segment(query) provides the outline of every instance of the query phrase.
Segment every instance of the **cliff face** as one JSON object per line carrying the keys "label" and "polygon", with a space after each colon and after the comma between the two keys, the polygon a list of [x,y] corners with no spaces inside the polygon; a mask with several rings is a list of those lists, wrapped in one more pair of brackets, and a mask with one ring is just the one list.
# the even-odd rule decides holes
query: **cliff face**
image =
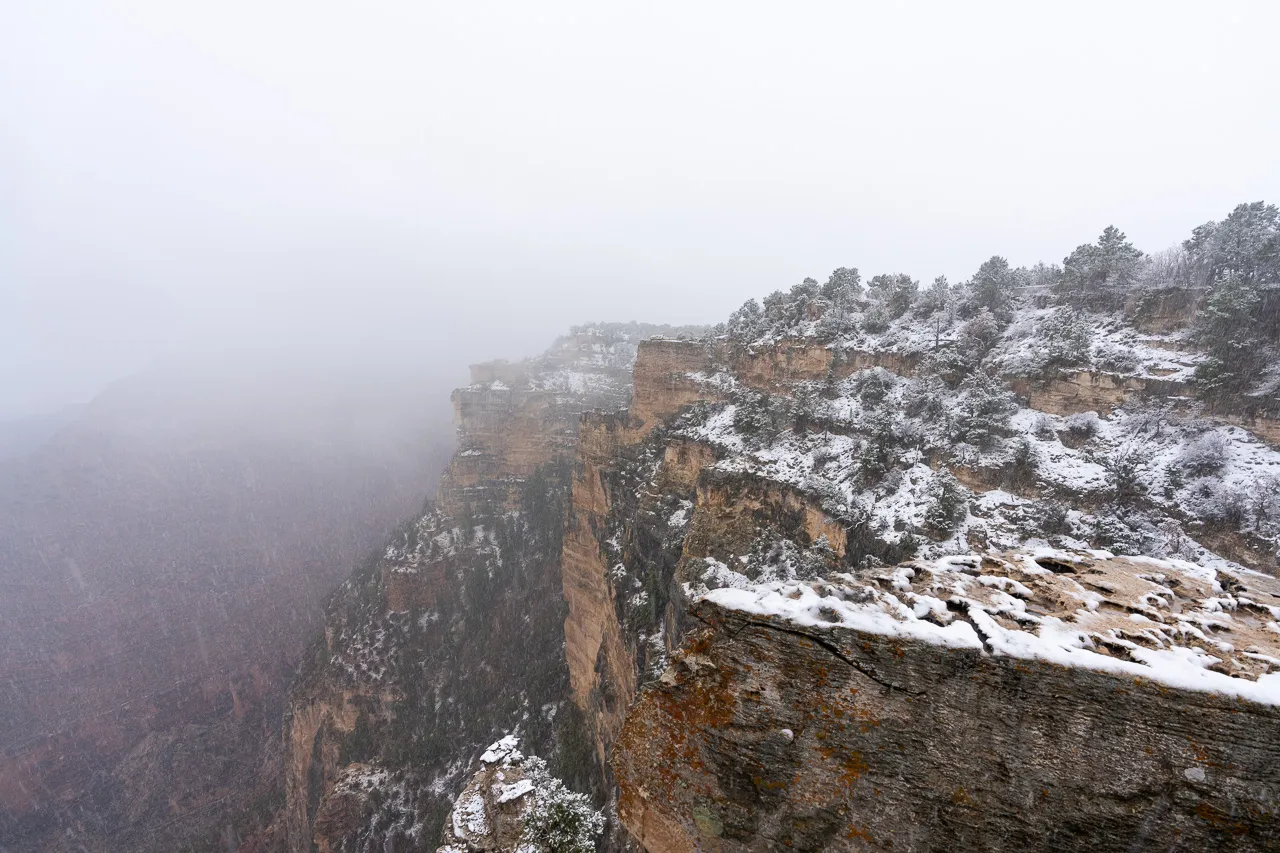
{"label": "cliff face", "polygon": [[[1064,555],[946,562],[750,591],[719,590],[694,606],[698,626],[661,679],[645,690],[631,711],[616,749],[622,821],[650,853],[702,850],[995,850],[1274,849],[1280,838],[1275,787],[1280,781],[1280,685],[1262,662],[1280,647],[1271,630],[1280,587],[1271,577],[1210,575],[1188,565]],[[1098,596],[1090,615],[1077,615],[1072,599],[1083,587]],[[1217,654],[1212,671],[1181,661]],[[898,601],[914,607],[919,620],[895,611]]]}
{"label": "cliff face", "polygon": [[[1226,843],[1257,850],[1272,844],[1277,648],[1280,599],[1271,580],[1280,539],[1280,453],[1268,445],[1266,404],[1205,397],[1191,380],[1202,354],[1163,319],[1141,334],[1120,315],[1085,319],[1039,303],[996,322],[987,313],[945,333],[943,318],[873,315],[884,306],[816,296],[806,284],[772,302],[777,329],[756,316],[699,340],[644,339],[618,328],[579,332],[531,363],[476,365],[472,385],[453,394],[461,442],[434,504],[345,586],[330,608],[325,642],[296,686],[286,743],[290,785],[282,824],[291,850],[424,849],[485,742],[515,731],[569,782],[620,816],[604,848],[692,849],[1113,849]],[[1074,355],[1036,340],[1079,320]],[[345,779],[381,779],[377,803]],[[802,601],[803,616],[759,601]],[[1197,740],[1195,719],[1207,720],[1214,733]]]}
{"label": "cliff face", "polygon": [[[292,852],[372,849],[435,850],[450,804],[485,745],[513,730],[573,787],[602,795],[599,764],[568,694],[560,554],[580,416],[587,410],[626,406],[637,339],[665,330],[632,325],[583,328],[558,341],[546,355],[519,364],[497,363],[472,367],[473,384],[453,393],[459,448],[440,485],[438,499],[392,537],[384,552],[357,571],[328,604],[324,642],[315,646],[293,686],[284,728],[285,804],[270,833]],[[265,835],[251,842],[263,850],[270,840]]]}
{"label": "cliff face", "polygon": [[[721,591],[893,565],[903,560],[1053,544],[1096,564],[1078,576],[1063,564],[1036,572],[1071,582],[1016,580],[1044,600],[1026,620],[1060,619],[1076,631],[1089,607],[1120,614],[1086,641],[1101,654],[1125,656],[1133,619],[1169,620],[1138,600],[1107,599],[1164,571],[1097,554],[1154,552],[1212,578],[1198,593],[1211,611],[1217,591],[1248,587],[1260,621],[1237,637],[1211,637],[1223,627],[1176,627],[1209,638],[1187,654],[1224,676],[1259,685],[1271,666],[1275,591],[1251,570],[1273,571],[1276,541],[1267,522],[1229,530],[1180,489],[1195,469],[1267,491],[1280,458],[1268,445],[1265,420],[1188,402],[1188,383],[1174,375],[1174,343],[1137,376],[1084,370],[1036,381],[966,381],[932,356],[794,339],[748,346],[722,338],[707,344],[656,342],[639,347],[631,411],[583,420],[562,560],[568,661],[573,699],[584,714],[597,752],[617,769],[619,815],[634,839],[651,851],[710,849],[1038,849],[1043,837],[1065,849],[1230,843],[1247,850],[1271,846],[1275,749],[1249,731],[1274,731],[1277,719],[1271,698],[1227,698],[1150,677],[994,653],[975,632],[972,647],[954,649],[894,636],[789,628],[775,619],[723,608],[708,598]],[[945,615],[952,592],[917,590],[938,606]],[[1209,445],[1225,449],[1203,468],[1192,461]],[[1194,584],[1171,570],[1167,587],[1186,593]],[[1202,743],[1193,735],[1198,718],[1216,731]],[[1042,817],[1021,822],[1021,810],[1042,806]],[[994,432],[972,426],[992,412]],[[1126,525],[1137,534],[1127,541],[1111,532]],[[991,708],[1015,708],[993,725]],[[1217,767],[1217,787],[1200,784]]]}

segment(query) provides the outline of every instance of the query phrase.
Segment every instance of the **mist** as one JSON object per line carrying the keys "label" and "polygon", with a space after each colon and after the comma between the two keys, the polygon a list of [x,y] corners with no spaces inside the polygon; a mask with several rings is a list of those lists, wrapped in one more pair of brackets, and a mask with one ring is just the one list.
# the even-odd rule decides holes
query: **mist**
{"label": "mist", "polygon": [[1279,196],[1280,76],[1270,36],[1280,24],[1274,3],[1227,3],[1210,16],[1193,3],[1076,4],[1053,11],[1016,4],[926,4],[900,9],[831,4],[636,4],[211,3],[10,3],[0,37],[0,416],[28,414],[91,398],[108,382],[152,364],[186,360],[259,364],[283,360],[351,365],[435,362],[461,380],[467,361],[536,353],[569,324],[597,318],[714,323],[743,301],[845,265],[962,280],[995,251],[1016,264],[1058,259],[1113,221],[1148,251],[1164,247],[1242,200]]}

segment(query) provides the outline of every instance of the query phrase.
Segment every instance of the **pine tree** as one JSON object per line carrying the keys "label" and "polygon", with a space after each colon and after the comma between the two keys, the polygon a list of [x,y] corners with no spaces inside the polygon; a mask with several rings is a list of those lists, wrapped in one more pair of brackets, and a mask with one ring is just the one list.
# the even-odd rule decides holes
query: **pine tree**
{"label": "pine tree", "polygon": [[899,318],[909,310],[918,293],[918,283],[906,274],[884,274],[873,277],[868,284],[871,295],[877,300],[891,319]]}
{"label": "pine tree", "polygon": [[981,265],[979,269],[967,284],[967,297],[964,304],[964,312],[966,316],[971,316],[983,309],[988,310],[995,319],[1002,324],[1007,323],[1011,317],[1016,300],[1016,293],[1019,283],[1019,277],[1004,257],[994,256]]}
{"label": "pine tree", "polygon": [[1212,286],[1229,276],[1235,276],[1248,283],[1259,285],[1280,284],[1280,208],[1260,202],[1240,204],[1220,223],[1210,222],[1196,228],[1183,245],[1191,263],[1198,270],[1200,283]]}
{"label": "pine tree", "polygon": [[841,267],[833,271],[828,281],[821,287],[821,295],[834,305],[847,309],[861,296],[862,288],[860,274],[857,268],[849,268]]}
{"label": "pine tree", "polygon": [[1208,350],[1209,358],[1196,368],[1196,381],[1207,394],[1238,393],[1248,387],[1269,351],[1265,344],[1261,315],[1262,296],[1257,285],[1236,273],[1226,274],[1213,288],[1197,318],[1199,337]]}
{"label": "pine tree", "polygon": [[533,850],[543,853],[595,853],[595,838],[604,830],[604,816],[590,807],[590,801],[585,795],[571,791],[560,780],[547,773],[545,762],[531,755],[525,762],[526,772],[536,785],[522,818],[522,840]]}
{"label": "pine tree", "polygon": [[1126,297],[1136,286],[1146,256],[1128,241],[1125,234],[1113,226],[1108,226],[1095,244],[1083,244],[1064,259],[1062,275],[1057,288],[1062,301],[1094,310],[1113,310],[1123,305]]}
{"label": "pine tree", "polygon": [[930,503],[924,517],[924,526],[935,535],[944,536],[952,532],[963,517],[966,510],[965,491],[950,472],[943,471],[932,482],[929,489]]}
{"label": "pine tree", "polygon": [[979,370],[964,381],[960,387],[961,394],[955,415],[955,439],[983,447],[989,446],[996,437],[1007,431],[1009,420],[1018,407],[1016,399],[998,380]]}

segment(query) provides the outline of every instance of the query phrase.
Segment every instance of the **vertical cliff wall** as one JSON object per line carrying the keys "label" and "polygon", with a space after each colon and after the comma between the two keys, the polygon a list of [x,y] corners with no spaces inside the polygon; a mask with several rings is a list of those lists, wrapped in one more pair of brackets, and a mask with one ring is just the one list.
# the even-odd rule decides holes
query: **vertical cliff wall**
{"label": "vertical cliff wall", "polygon": [[[461,444],[433,506],[348,585],[332,607],[326,642],[294,703],[288,833],[291,849],[338,850],[357,841],[415,845],[437,822],[479,748],[513,728],[575,785],[616,808],[634,837],[651,850],[912,846],[943,850],[924,829],[952,795],[989,805],[994,823],[963,809],[943,821],[969,848],[985,849],[1044,830],[1085,846],[1092,832],[1041,823],[1020,835],[1008,825],[1023,788],[991,782],[976,798],[971,776],[1010,774],[1012,731],[993,729],[997,743],[980,742],[982,696],[1008,688],[1023,714],[1034,690],[1065,691],[1072,678],[1039,664],[988,660],[991,631],[972,610],[955,619],[955,589],[912,590],[911,557],[962,560],[980,576],[985,554],[1027,546],[1087,555],[1153,552],[1204,573],[1264,567],[1277,530],[1266,504],[1254,516],[1213,514],[1231,503],[1222,483],[1266,488],[1280,455],[1213,411],[1189,414],[1179,379],[1152,360],[1137,376],[1078,370],[1010,389],[999,376],[1018,376],[1014,334],[988,368],[961,370],[955,349],[928,351],[906,326],[881,338],[628,339],[612,352],[593,334],[572,337],[537,361],[475,366],[472,385],[454,394]],[[776,620],[747,623],[706,603],[721,593],[857,576],[880,591],[846,593],[856,603],[890,588],[905,597],[881,616],[970,632],[956,655],[844,634],[827,652],[857,671],[841,681],[821,655],[805,661],[806,640]],[[1149,601],[1103,604],[1110,581],[1052,559],[1031,573],[1072,576],[1032,611],[1032,581],[1003,576],[979,583],[1003,603],[997,620],[1071,624],[1095,608],[1118,621],[1085,642],[1136,662],[1130,615],[1165,625],[1169,618]],[[855,785],[872,757],[846,738],[851,718],[886,735],[874,748],[916,753],[875,773],[929,775],[930,725],[968,732],[936,745],[967,779],[908,808],[911,785]],[[1051,706],[1112,738],[1117,730],[1151,746],[1161,767],[1184,757],[1161,732],[1178,730],[1177,701],[1158,707],[1136,699],[1116,728],[1095,720],[1106,685],[1086,666],[1079,698]],[[1136,813],[1164,807],[1160,776],[1146,765],[1115,801],[1082,814],[1134,842]],[[1266,643],[1226,662],[1211,636],[1221,628],[1205,603],[1201,622],[1176,624],[1204,641],[1187,651],[1196,666],[1234,679],[1236,666],[1261,685]],[[748,711],[767,698],[788,744],[811,732],[819,743],[793,755],[757,738],[735,739],[762,719]],[[1247,832],[1271,817],[1258,796],[1233,791],[1196,800],[1212,818],[1248,811]],[[1034,736],[1098,766],[1129,757],[1047,729]],[[1268,783],[1266,747],[1247,746],[1233,786]],[[1172,835],[1210,840],[1188,821],[1183,794],[1173,792]],[[371,773],[383,805],[358,800],[351,780]],[[819,803],[831,772],[851,795]],[[1076,809],[1091,779],[1050,803]],[[1043,781],[1063,767],[1031,763],[1026,776]],[[802,667],[803,691],[786,687],[786,666]],[[1161,570],[1130,572],[1140,579],[1166,589]],[[921,711],[931,681],[938,681],[937,704]],[[988,749],[988,757],[959,762],[965,748]],[[1232,605],[1280,611],[1245,595]],[[1144,730],[1129,714],[1165,716]],[[1208,751],[1218,763],[1232,748],[1223,741]],[[1219,715],[1229,706],[1207,702],[1197,713]],[[1085,407],[1105,409],[1100,418],[1073,418]],[[732,645],[738,629],[759,647]],[[607,849],[628,843],[614,826]],[[1238,577],[1216,581],[1235,597]],[[1272,717],[1247,706],[1264,730]],[[1137,445],[1150,459],[1132,465]],[[820,606],[809,619],[831,621]],[[877,660],[861,666],[858,648]]]}
{"label": "vertical cliff wall", "polygon": [[603,797],[601,761],[569,695],[561,569],[562,540],[583,412],[624,409],[631,397],[630,381],[637,340],[665,330],[631,325],[586,327],[560,339],[548,353],[525,362],[474,365],[471,385],[453,393],[459,448],[440,484],[438,496],[347,581],[329,604],[323,642],[317,643],[294,684],[284,730],[286,803],[273,828],[245,849],[267,851],[275,838],[289,851],[330,853],[358,849],[434,850],[440,841],[439,826],[483,747],[513,730],[572,786]]}
{"label": "vertical cliff wall", "polygon": [[[1119,846],[1195,838],[1197,844],[1238,843],[1240,849],[1267,849],[1271,749],[1246,734],[1249,727],[1274,728],[1275,713],[1265,704],[1169,695],[1170,687],[1144,685],[1114,720],[1105,717],[1107,692],[1129,690],[1090,671],[1065,674],[1043,663],[989,662],[980,649],[952,656],[872,639],[848,640],[876,660],[906,660],[901,673],[879,663],[836,679],[831,652],[782,628],[758,629],[699,602],[710,591],[871,569],[924,551],[945,554],[1004,547],[1084,529],[1071,512],[1101,530],[1126,509],[1100,460],[1137,440],[1176,468],[1204,429],[1220,430],[1257,472],[1277,463],[1274,452],[1244,433],[1231,433],[1232,414],[1199,421],[1180,413],[1186,386],[1158,377],[1128,378],[1084,372],[1020,389],[1023,410],[993,443],[1009,450],[965,449],[961,424],[969,402],[959,376],[949,386],[921,371],[919,356],[800,341],[745,347],[722,340],[712,345],[657,341],[638,348],[633,405],[627,413],[583,418],[561,565],[566,599],[566,650],[573,700],[585,716],[596,754],[613,762],[621,785],[620,814],[635,840],[651,851],[710,849],[951,849],[1017,849],[1046,833],[1067,849],[1085,849],[1109,832]],[[1030,788],[1066,771],[1059,758],[1028,759],[1023,780],[1007,783],[1025,721],[1025,736],[1086,763],[1091,778],[1063,781],[1042,798],[1046,819],[1012,828]],[[1198,749],[1173,743],[1198,715],[1221,724],[1221,737],[1204,752],[1210,765],[1235,768],[1217,791],[1182,791],[1189,780],[1166,772]],[[874,772],[910,780],[915,772],[957,783],[911,804],[913,784],[860,786],[865,750],[906,752],[918,770],[888,762]],[[1178,546],[1205,566],[1227,565],[1219,554],[1265,570],[1268,558],[1231,545],[1206,524]],[[818,740],[807,752],[760,740],[762,702],[778,717],[778,739],[806,731]],[[985,724],[988,693],[1021,709],[1006,729]],[[1125,410],[1077,437],[1069,414]],[[1133,775],[1112,791],[1100,782],[1111,762],[1133,762]],[[1053,695],[1043,728],[1022,697],[1042,689]],[[1177,503],[1143,500],[1142,512],[1172,514],[1165,527],[1183,523]],[[1109,588],[1095,577],[1060,599],[1067,603]],[[870,746],[842,735],[868,726],[885,735]],[[1057,530],[1042,515],[1056,501],[1068,507]],[[1126,417],[1164,404],[1161,422]],[[1144,819],[1167,811],[1168,823],[1144,829]],[[858,796],[819,801],[835,787]],[[1213,665],[1220,650],[1210,642],[1201,653]],[[1017,441],[1026,442],[1029,462],[1018,462]],[[1065,719],[1079,722],[1073,733],[1054,729]],[[937,759],[955,770],[955,779],[928,762]]]}
{"label": "vertical cliff wall", "polygon": [[[1161,561],[1085,560],[1069,564],[1028,558],[907,567],[824,583],[720,591],[694,606],[699,626],[661,679],[647,687],[633,707],[615,749],[622,821],[649,853],[763,850],[1018,850],[1022,851],[1271,850],[1280,844],[1280,686],[1263,661],[1277,648],[1270,609],[1280,602],[1280,587],[1271,577],[1206,575]],[[951,594],[945,610],[916,621],[893,604]],[[1162,595],[1177,613],[1144,633],[1128,629]],[[1073,615],[1077,577],[1100,595],[1092,615]],[[1215,653],[1213,671],[1180,664],[1197,656]],[[1195,624],[1208,616],[1215,636],[1197,641]],[[1251,603],[1235,612],[1221,610],[1222,596]],[[1017,590],[1017,608],[1000,591]],[[1061,627],[1090,639],[1067,639]]]}

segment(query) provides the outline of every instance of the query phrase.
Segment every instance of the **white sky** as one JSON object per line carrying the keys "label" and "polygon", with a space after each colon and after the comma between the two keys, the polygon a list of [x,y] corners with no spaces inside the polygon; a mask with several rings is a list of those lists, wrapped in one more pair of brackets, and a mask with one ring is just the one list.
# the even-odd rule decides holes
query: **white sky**
{"label": "white sky", "polygon": [[841,266],[963,279],[994,252],[1020,263],[1057,260],[1114,222],[1145,250],[1161,249],[1244,200],[1280,201],[1280,3],[1030,3],[396,2],[0,2],[0,417],[88,397],[113,378],[176,352],[316,353],[334,358],[471,360],[536,352],[567,325],[595,318],[714,323],[743,301]]}

